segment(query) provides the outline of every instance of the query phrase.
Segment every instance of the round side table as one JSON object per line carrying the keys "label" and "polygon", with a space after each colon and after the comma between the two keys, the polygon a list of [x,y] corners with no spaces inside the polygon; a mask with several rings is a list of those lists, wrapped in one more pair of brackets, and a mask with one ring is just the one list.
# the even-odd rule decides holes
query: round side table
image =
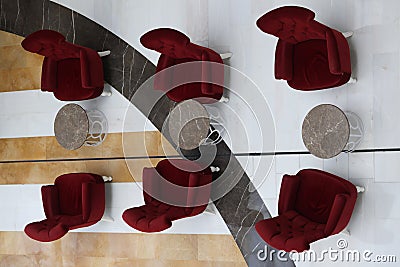
{"label": "round side table", "polygon": [[74,150],[79,148],[84,145],[89,146],[96,146],[102,143],[106,137],[108,130],[108,124],[106,118],[103,113],[97,110],[89,110],[87,111],[77,104],[67,104],[60,109],[57,114],[54,123],[54,130],[56,139],[61,146],[69,150]]}
{"label": "round side table", "polygon": [[329,104],[322,104],[315,107],[309,111],[304,120],[302,126],[302,136],[303,142],[307,149],[315,156],[324,159],[326,159],[334,157],[343,151],[350,152],[354,150],[361,142],[364,133],[362,121],[357,115],[351,112],[345,112],[333,105]]}
{"label": "round side table", "polygon": [[171,138],[178,147],[183,149],[188,150],[194,149],[198,147],[207,139],[210,126],[210,120],[209,115],[207,111],[203,105],[196,101],[189,99],[191,100],[186,100],[179,103],[176,106],[170,113],[168,119],[168,130]]}

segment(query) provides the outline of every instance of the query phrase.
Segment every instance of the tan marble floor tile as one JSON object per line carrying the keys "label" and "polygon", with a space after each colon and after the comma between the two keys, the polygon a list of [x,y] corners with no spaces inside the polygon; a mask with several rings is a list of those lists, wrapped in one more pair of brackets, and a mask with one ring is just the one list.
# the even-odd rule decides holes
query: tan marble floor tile
{"label": "tan marble floor tile", "polygon": [[24,38],[24,37],[11,33],[4,31],[0,31],[0,46],[18,45],[20,45]]}
{"label": "tan marble floor tile", "polygon": [[25,54],[24,53],[25,63],[25,67],[29,68],[30,67],[40,67],[41,69],[43,62],[44,58],[45,57],[38,54],[25,51],[20,45],[21,52],[22,50]]}
{"label": "tan marble floor tile", "polygon": [[[142,180],[142,176],[143,168],[148,167],[153,167],[155,166],[152,161],[153,160],[147,159],[128,159],[125,164],[126,168],[125,169],[121,167],[120,167],[118,175],[121,175],[128,176],[128,174],[137,182],[141,182]],[[118,165],[112,166],[112,164],[117,164],[118,160],[117,162],[113,161],[110,161],[110,169],[117,168],[117,166],[120,166],[124,164],[120,163]]]}
{"label": "tan marble floor tile", "polygon": [[0,171],[1,175],[0,184],[27,184],[48,183],[49,180],[48,175],[48,167],[47,163],[2,163],[0,166]]}
{"label": "tan marble floor tile", "polygon": [[0,161],[25,160],[41,160],[46,158],[46,137],[32,137],[30,138],[4,138],[0,139]]}
{"label": "tan marble floor tile", "polygon": [[39,69],[33,68],[22,68],[21,71],[16,72],[14,69],[0,69],[0,81],[2,85],[0,89],[0,92],[7,92],[27,90],[35,90],[40,88],[40,75],[36,75]]}
{"label": "tan marble floor tile", "polygon": [[142,159],[128,160],[131,167],[132,175],[125,161],[126,160],[90,160],[43,162],[6,163],[0,163],[0,171],[1,175],[0,184],[35,184],[39,183],[48,184],[53,183],[56,178],[62,174],[84,172],[93,173],[101,175],[113,176],[113,182],[138,182],[142,181],[142,171],[144,167],[153,167],[152,161],[147,159]]}
{"label": "tan marble floor tile", "polygon": [[71,173],[87,172],[86,165],[85,161],[63,161],[59,162],[45,162],[45,163],[48,167],[48,172],[47,176],[50,181],[54,182],[55,179],[62,174]]}
{"label": "tan marble floor tile", "polygon": [[[175,261],[169,261],[153,259],[149,260],[141,260],[135,259],[137,260],[127,259],[117,259],[114,266],[119,267],[175,267],[174,262]],[[189,265],[185,266],[188,267],[192,267]]]}
{"label": "tan marble floor tile", "polygon": [[198,255],[198,241],[196,235],[184,235],[177,234],[173,235],[158,235],[158,246],[156,252],[156,258],[163,260],[197,260]]}
{"label": "tan marble floor tile", "polygon": [[107,252],[112,244],[110,244],[108,236],[110,234],[104,233],[79,233],[77,244],[77,254],[80,257],[107,257],[109,253]]}
{"label": "tan marble floor tile", "polygon": [[113,175],[109,168],[109,160],[86,160],[85,163],[86,167],[85,171],[89,173],[92,173],[100,175],[113,176],[111,177],[115,176],[115,178],[113,178],[113,182],[121,182],[124,180],[119,179],[120,177]]}
{"label": "tan marble floor tile", "polygon": [[115,260],[113,258],[99,257],[84,257],[80,256],[76,258],[75,262],[75,266],[84,267],[110,267],[115,266],[114,263]]}
{"label": "tan marble floor tile", "polygon": [[244,259],[236,243],[231,235],[198,235],[198,259],[204,261],[217,261],[240,262],[244,262]]}
{"label": "tan marble floor tile", "polygon": [[125,157],[134,156],[152,156],[157,155],[160,142],[160,133],[157,131],[149,131],[145,132],[118,133],[109,134],[106,139],[102,144],[103,152],[104,157],[110,157],[127,156]]}
{"label": "tan marble floor tile", "polygon": [[[57,241],[60,243],[61,254],[63,258],[72,259],[74,259],[79,256],[77,253],[77,247],[79,235],[80,233],[73,232],[69,232],[69,233]],[[64,259],[63,259],[63,263],[64,261]]]}
{"label": "tan marble floor tile", "polygon": [[18,250],[18,244],[20,247],[23,243],[21,238],[19,238],[20,232],[1,231],[0,234],[0,254],[3,255],[18,255],[24,251],[20,252],[22,250]]}
{"label": "tan marble floor tile", "polygon": [[165,137],[160,134],[161,135],[160,144],[159,148],[158,155],[169,156],[175,156],[180,154],[176,151],[176,150],[168,141]]}
{"label": "tan marble floor tile", "polygon": [[0,56],[1,60],[0,69],[5,69],[22,68],[26,66],[26,59],[25,61],[26,54],[22,48],[23,47],[21,47],[17,45],[13,45],[9,46],[1,46],[0,49]]}
{"label": "tan marble floor tile", "polygon": [[174,260],[170,260],[165,262],[166,266],[181,267],[189,267],[187,266],[194,267],[247,267],[247,264],[244,262],[240,263],[228,262],[222,262],[202,261],[195,260],[185,261]]}
{"label": "tan marble floor tile", "polygon": [[156,258],[156,254],[158,247],[158,234],[144,233],[140,234],[131,234],[136,236],[136,239],[137,243],[135,244],[136,250],[135,258],[138,259],[154,259]]}
{"label": "tan marble floor tile", "polygon": [[[22,232],[0,232],[0,244],[8,244],[0,247],[0,262],[5,266],[14,266],[8,264],[29,262],[38,266],[85,266],[115,266],[120,267],[131,266],[138,266],[142,267],[151,266],[182,267],[186,266],[195,267],[243,267],[247,265],[242,258],[238,259],[234,257],[223,260],[215,256],[208,260],[197,259],[197,252],[202,250],[200,242],[207,242],[208,250],[215,250],[214,254],[221,253],[221,246],[231,247],[233,240],[229,235],[188,235],[166,234],[135,234],[91,233],[71,232],[59,240],[47,243],[38,242],[31,239]],[[221,245],[215,247],[215,242]],[[27,256],[27,259],[22,256]]]}
{"label": "tan marble floor tile", "polygon": [[30,90],[41,89],[41,75],[42,69],[40,65],[36,67],[15,68],[11,69],[3,70],[0,73],[0,81],[4,81],[1,79],[4,78],[7,83],[3,83],[1,89],[2,92],[6,91],[10,92],[13,91]]}
{"label": "tan marble floor tile", "polygon": [[102,158],[102,145],[96,146],[95,147],[83,146],[76,150],[68,150],[64,148],[59,144],[54,136],[46,137],[46,159],[64,159],[87,158]]}
{"label": "tan marble floor tile", "polygon": [[[107,174],[108,174],[113,177],[113,183],[114,181],[121,182],[132,182],[136,181],[134,176],[132,176],[136,174],[135,173],[131,174],[126,163],[125,164],[125,160],[110,160],[108,161],[108,165]],[[136,175],[136,177],[140,182],[140,177]]]}
{"label": "tan marble floor tile", "polygon": [[123,133],[110,133],[112,134],[108,134],[106,138],[100,146],[102,150],[102,155],[104,155],[104,157],[118,157],[123,156],[122,134]]}
{"label": "tan marble floor tile", "polygon": [[110,246],[108,250],[108,257],[120,258],[129,259],[155,259],[155,252],[157,244],[157,240],[156,235],[146,234],[114,234],[108,236]]}
{"label": "tan marble floor tile", "polygon": [[0,255],[0,267],[40,267],[39,263],[34,255]]}

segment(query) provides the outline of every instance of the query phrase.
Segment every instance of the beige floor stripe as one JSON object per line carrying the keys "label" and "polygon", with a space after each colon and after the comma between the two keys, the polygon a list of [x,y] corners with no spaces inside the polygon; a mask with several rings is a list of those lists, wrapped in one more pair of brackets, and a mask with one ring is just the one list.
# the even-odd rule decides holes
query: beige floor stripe
{"label": "beige floor stripe", "polygon": [[169,266],[173,267],[186,266],[212,266],[241,267],[246,265],[238,248],[231,235],[190,235],[168,234],[123,234],[101,233],[69,233],[61,239],[50,243],[42,243],[31,240],[22,232],[0,232],[0,243],[5,245],[0,246],[0,266],[76,266],[88,267],[93,266],[138,266],[142,267],[149,266],[156,267]]}
{"label": "beige floor stripe", "polygon": [[[38,137],[22,138],[0,139],[0,161],[43,160],[45,162],[23,162],[1,163],[0,168],[1,177],[0,184],[52,183],[58,175],[71,172],[88,172],[112,176],[115,182],[122,182],[141,181],[142,169],[145,167],[151,167],[156,165],[161,159],[146,159],[147,155],[154,156],[177,155],[177,152],[169,145],[164,145],[168,142],[163,142],[164,148],[161,143],[162,138],[159,132],[155,131],[153,132],[139,132],[122,134],[118,133],[109,134],[102,145],[95,147],[83,147],[74,151],[70,151],[65,149],[59,145],[54,137]],[[131,173],[124,159],[85,160],[84,159],[113,158],[124,157],[122,142],[123,138],[129,146],[125,151],[127,156],[138,157],[145,157],[142,159],[128,159]],[[75,161],[68,161],[64,159],[83,159]],[[59,160],[61,161],[47,162],[44,160]]]}
{"label": "beige floor stripe", "polygon": [[41,68],[43,60],[42,56],[25,51],[20,44],[24,38],[4,31],[0,31],[0,56],[1,60],[0,67],[0,92],[7,92],[14,91],[38,89],[42,86],[40,84],[41,76]]}

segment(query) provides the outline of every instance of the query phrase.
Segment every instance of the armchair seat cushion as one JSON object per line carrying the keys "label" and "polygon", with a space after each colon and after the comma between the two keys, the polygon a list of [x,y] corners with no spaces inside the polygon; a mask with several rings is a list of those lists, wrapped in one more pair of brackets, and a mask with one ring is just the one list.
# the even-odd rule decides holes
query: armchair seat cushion
{"label": "armchair seat cushion", "polygon": [[43,242],[50,242],[58,239],[62,237],[67,233],[69,229],[68,226],[54,219],[46,219],[39,222],[34,222],[27,225],[24,230],[27,235],[33,239]]}
{"label": "armchair seat cushion", "polygon": [[324,40],[309,40],[296,44],[294,47],[293,61],[298,63],[293,65],[294,70],[292,79],[287,81],[290,87],[301,90],[314,90],[339,86],[346,83],[351,75],[347,73],[341,74],[334,74],[330,72],[326,41]]}
{"label": "armchair seat cushion", "polygon": [[257,224],[256,225],[256,230],[264,240],[268,240],[268,243],[275,248],[289,251],[294,250],[301,251],[309,249],[309,245],[310,243],[325,237],[324,228],[325,230],[325,224],[319,224],[311,221],[295,211],[288,211],[281,215],[270,219],[264,220]]}
{"label": "armchair seat cushion", "polygon": [[152,206],[145,205],[143,206],[137,207],[126,210],[123,214],[123,218],[126,223],[132,227],[140,231],[145,232],[157,232],[162,231],[171,227],[173,222],[168,218],[167,214],[160,211]]}

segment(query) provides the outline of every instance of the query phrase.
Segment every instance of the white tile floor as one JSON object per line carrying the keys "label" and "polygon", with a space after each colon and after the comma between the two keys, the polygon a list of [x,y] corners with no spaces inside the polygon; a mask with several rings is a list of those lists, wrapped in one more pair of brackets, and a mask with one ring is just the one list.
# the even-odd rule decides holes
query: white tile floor
{"label": "white tile floor", "polygon": [[[270,1],[248,0],[191,1],[179,0],[167,1],[159,0],[135,1],[123,0],[119,1],[103,0],[99,3],[92,1],[75,1],[58,0],[79,11],[110,29],[156,63],[158,55],[141,47],[138,41],[141,34],[152,28],[170,26],[178,29],[189,35],[193,41],[202,45],[207,44],[218,52],[232,51],[234,56],[229,60],[229,65],[242,72],[255,82],[268,101],[274,117],[276,134],[275,139],[270,136],[264,140],[255,130],[246,131],[253,145],[261,141],[274,142],[277,151],[306,151],[301,139],[301,123],[306,113],[317,104],[332,103],[343,109],[355,112],[362,118],[365,129],[365,136],[360,148],[367,149],[394,148],[400,147],[400,128],[397,117],[400,109],[398,102],[399,97],[400,21],[400,2],[396,0],[344,0],[340,1],[324,0],[278,0]],[[329,247],[337,248],[336,242],[341,236],[347,240],[349,249],[369,249],[375,254],[395,254],[399,263],[400,233],[397,229],[400,221],[397,205],[399,201],[399,152],[372,152],[364,153],[342,154],[331,160],[320,160],[308,155],[277,156],[269,173],[254,169],[254,164],[245,164],[246,158],[239,159],[249,174],[260,186],[259,191],[273,216],[277,214],[276,205],[282,173],[295,173],[298,169],[311,167],[333,172],[359,185],[364,185],[367,189],[359,198],[349,226],[351,236],[340,235],[315,242],[311,247],[318,252]],[[276,38],[263,33],[254,25],[257,18],[275,7],[289,4],[304,6],[315,11],[317,20],[341,31],[353,31],[354,35],[349,39],[352,54],[353,72],[359,81],[355,84],[333,89],[311,92],[301,92],[290,89],[285,82],[274,80],[273,67]],[[239,118],[232,118],[228,115],[226,122],[233,151],[240,152],[247,148],[249,152],[259,151],[255,145],[242,146],[234,144],[242,142],[242,131],[236,131],[237,123],[241,121],[251,126],[254,120],[251,112],[237,112]],[[231,85],[239,95],[248,96],[246,100],[254,110],[258,110],[257,99],[252,99],[247,87],[237,83],[232,78]],[[221,112],[243,111],[243,104],[234,97],[227,108],[221,107]],[[334,264],[342,266],[353,266],[348,262],[334,262],[323,261],[323,266]],[[321,263],[308,263],[296,263],[300,266],[313,266]],[[383,263],[369,263],[368,266],[387,266]],[[274,161],[265,158],[267,164]],[[266,105],[262,100],[258,105]],[[253,177],[261,172],[261,177]],[[395,263],[388,266],[399,266]]]}
{"label": "white tile floor", "polygon": [[[125,132],[157,131],[156,127],[136,108],[123,96],[108,84],[106,90],[112,90],[112,95],[108,97],[100,97],[89,100],[74,102],[60,101],[55,98],[52,93],[44,92],[37,90],[31,90],[1,93],[0,102],[0,133],[0,138],[26,137],[43,136],[54,136],[53,123],[58,110],[63,106],[69,103],[77,103],[87,110],[96,109],[102,111],[107,119],[108,125],[108,133]],[[134,120],[123,120],[128,111],[129,116],[136,118]]]}

